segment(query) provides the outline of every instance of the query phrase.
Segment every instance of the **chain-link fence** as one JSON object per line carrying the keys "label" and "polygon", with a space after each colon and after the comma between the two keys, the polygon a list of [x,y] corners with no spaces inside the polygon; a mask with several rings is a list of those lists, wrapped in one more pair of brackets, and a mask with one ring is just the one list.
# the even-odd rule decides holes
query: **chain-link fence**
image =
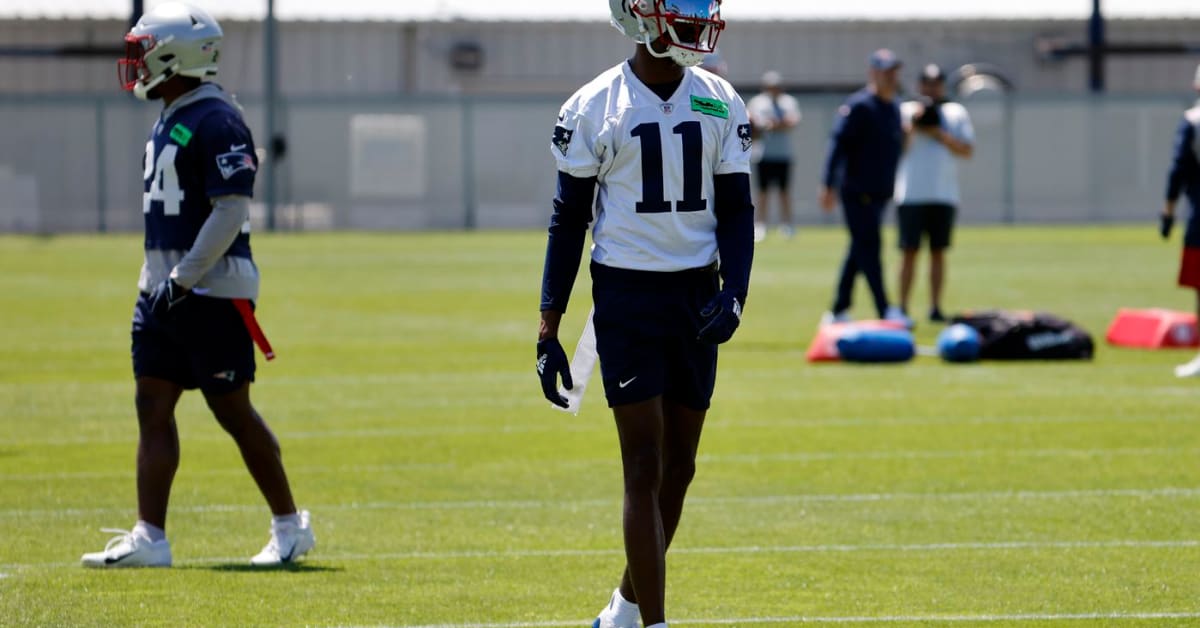
{"label": "chain-link fence", "polygon": [[[546,224],[554,182],[550,138],[560,97],[447,98],[349,98],[288,99],[279,107],[287,150],[277,162],[276,225],[282,229],[430,229],[534,227]],[[1161,205],[1173,134],[1186,100],[1158,97],[1003,97],[991,93],[966,102],[978,133],[975,158],[962,167],[964,198],[961,216],[967,222],[1123,221],[1148,219]],[[127,231],[141,229],[141,155],[159,106],[121,97],[0,97],[0,232]],[[804,224],[825,221],[815,204],[816,186],[839,97],[802,96],[803,122],[793,134],[796,156],[793,190],[797,219]],[[256,130],[263,127],[261,102],[245,102],[247,122]],[[266,209],[256,204],[256,216],[260,221]]]}

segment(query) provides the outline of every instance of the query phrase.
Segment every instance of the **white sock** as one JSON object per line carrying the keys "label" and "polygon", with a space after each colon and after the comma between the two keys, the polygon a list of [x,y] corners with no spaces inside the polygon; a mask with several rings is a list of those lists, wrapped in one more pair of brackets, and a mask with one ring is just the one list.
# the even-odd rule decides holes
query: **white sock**
{"label": "white sock", "polygon": [[619,588],[615,589],[608,605],[603,612],[616,623],[621,624],[627,624],[638,621],[640,615],[639,606],[624,599],[620,592]]}
{"label": "white sock", "polygon": [[277,515],[273,516],[273,526],[278,527],[282,525],[289,524],[299,527],[301,523],[301,519],[299,513],[293,513],[286,515]]}
{"label": "white sock", "polygon": [[154,542],[162,541],[166,539],[165,530],[139,519],[133,529],[133,533]]}

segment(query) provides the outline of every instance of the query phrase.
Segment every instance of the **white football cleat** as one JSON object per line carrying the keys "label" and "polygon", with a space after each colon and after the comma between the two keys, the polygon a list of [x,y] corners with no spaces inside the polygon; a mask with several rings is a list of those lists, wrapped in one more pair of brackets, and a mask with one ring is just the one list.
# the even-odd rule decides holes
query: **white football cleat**
{"label": "white football cleat", "polygon": [[86,567],[99,568],[144,567],[171,567],[172,559],[169,542],[165,539],[158,541],[152,541],[145,537],[126,530],[105,528],[101,530],[119,535],[110,540],[103,551],[84,554],[81,558],[82,565]]}
{"label": "white football cleat", "polygon": [[608,618],[602,616],[595,619],[592,625],[592,628],[639,628],[639,622],[635,621],[630,624],[620,624],[615,622]]}
{"label": "white football cleat", "polygon": [[760,243],[764,241],[766,237],[767,233],[767,228],[765,223],[760,223],[756,222],[754,225],[754,243]]}
{"label": "white football cleat", "polygon": [[251,565],[262,566],[276,566],[292,562],[315,547],[315,537],[310,526],[310,514],[306,509],[298,512],[300,519],[300,525],[272,522],[271,531],[271,537],[267,545],[256,555],[250,559]]}
{"label": "white football cleat", "polygon": [[619,589],[615,589],[610,601],[593,622],[592,628],[639,628],[639,610],[638,606],[627,601],[620,595]]}
{"label": "white football cleat", "polygon": [[906,329],[911,330],[915,327],[914,322],[902,309],[894,305],[890,305],[885,312],[884,320],[894,322],[899,322],[903,324]]}
{"label": "white football cleat", "polygon": [[1177,378],[1184,378],[1200,376],[1200,355],[1198,357],[1187,363],[1177,366],[1174,371]]}
{"label": "white football cleat", "polygon": [[822,316],[819,323],[819,327],[824,327],[832,324],[852,322],[852,317],[846,312],[835,313],[831,311],[826,311]]}

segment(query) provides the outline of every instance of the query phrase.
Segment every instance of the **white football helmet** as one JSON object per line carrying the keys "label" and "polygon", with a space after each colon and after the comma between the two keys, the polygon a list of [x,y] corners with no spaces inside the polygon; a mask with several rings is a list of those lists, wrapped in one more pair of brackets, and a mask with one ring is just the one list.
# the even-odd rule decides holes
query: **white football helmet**
{"label": "white football helmet", "polygon": [[125,36],[126,56],[118,62],[118,75],[123,89],[134,93],[139,99],[147,100],[151,90],[171,77],[179,75],[203,79],[215,77],[222,33],[220,26],[212,16],[200,8],[179,2],[167,2],[159,5],[142,16],[137,23]]}
{"label": "white football helmet", "polygon": [[[715,52],[719,35],[726,25],[720,16],[720,0],[609,0],[613,25],[625,35],[644,45],[651,54],[660,58],[670,58],[685,68],[699,65],[707,55]],[[661,39],[667,45],[666,50],[661,52],[655,49],[652,43]]]}

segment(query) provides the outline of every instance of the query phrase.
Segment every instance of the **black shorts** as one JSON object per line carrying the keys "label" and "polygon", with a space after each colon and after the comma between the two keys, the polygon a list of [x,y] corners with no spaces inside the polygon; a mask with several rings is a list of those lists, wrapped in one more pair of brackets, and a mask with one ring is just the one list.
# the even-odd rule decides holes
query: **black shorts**
{"label": "black shorts", "polygon": [[928,234],[930,250],[938,251],[949,248],[951,244],[951,237],[956,215],[956,207],[946,204],[903,204],[898,206],[899,246],[902,250],[915,250],[920,248],[924,234]]}
{"label": "black shorts", "polygon": [[791,161],[764,160],[757,163],[756,168],[759,189],[768,189],[775,186],[783,190],[787,189],[790,181]]}
{"label": "black shorts", "polygon": [[715,266],[677,272],[654,272],[619,269],[593,263],[590,268],[593,281],[594,321],[598,354],[607,401],[611,407],[644,401],[660,395],[695,410],[708,410],[715,385],[717,347],[697,340],[702,318],[699,313],[717,293],[718,277]]}
{"label": "black shorts", "polygon": [[132,358],[135,377],[153,377],[170,381],[186,389],[199,388],[207,394],[224,394],[233,391],[254,380],[256,367],[253,343],[244,321],[231,300],[192,294],[173,309],[166,321],[160,320],[151,312],[148,296],[142,293],[135,306],[132,327]]}

